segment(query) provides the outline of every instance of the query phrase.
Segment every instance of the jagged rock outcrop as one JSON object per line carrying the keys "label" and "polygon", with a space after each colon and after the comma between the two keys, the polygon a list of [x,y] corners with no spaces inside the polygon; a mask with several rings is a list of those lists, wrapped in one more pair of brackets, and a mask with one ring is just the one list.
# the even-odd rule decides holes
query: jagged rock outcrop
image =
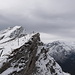
{"label": "jagged rock outcrop", "polygon": [[[37,50],[37,45],[39,40],[40,42],[39,33],[36,34],[34,36],[32,36],[32,38],[29,41],[19,48],[13,51],[7,59],[7,62],[3,63],[3,66],[0,68],[0,74],[10,68],[14,68],[14,70],[12,71],[12,73],[9,74],[9,75],[13,75],[13,74],[15,75],[18,74],[18,75],[27,75],[28,72],[28,75],[32,73],[32,71],[35,65],[34,65],[36,60],[36,50]],[[20,72],[19,71],[17,71],[19,68]],[[15,69],[17,69],[15,70]]]}
{"label": "jagged rock outcrop", "polygon": [[49,54],[47,49],[44,49],[43,44],[40,40],[40,35],[41,34],[37,33],[35,34],[31,37],[32,38],[27,41],[29,42],[25,42],[25,44],[21,46],[22,47],[16,49],[12,51],[10,55],[8,57],[6,61],[6,63],[5,61],[0,69],[0,75],[67,75],[69,74],[65,74],[62,70],[61,68],[57,63]]}

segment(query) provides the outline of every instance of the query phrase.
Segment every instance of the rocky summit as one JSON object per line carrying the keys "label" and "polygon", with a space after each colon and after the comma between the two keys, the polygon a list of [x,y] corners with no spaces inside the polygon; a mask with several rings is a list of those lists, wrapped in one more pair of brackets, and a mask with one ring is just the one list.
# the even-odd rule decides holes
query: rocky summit
{"label": "rocky summit", "polygon": [[0,32],[0,75],[70,75],[70,74],[63,72],[62,69],[56,61],[52,56],[50,53],[50,51],[43,42],[41,42],[40,34],[39,33],[35,33],[27,34],[23,32],[23,27],[19,26],[14,26],[16,27],[9,28],[4,30]]}

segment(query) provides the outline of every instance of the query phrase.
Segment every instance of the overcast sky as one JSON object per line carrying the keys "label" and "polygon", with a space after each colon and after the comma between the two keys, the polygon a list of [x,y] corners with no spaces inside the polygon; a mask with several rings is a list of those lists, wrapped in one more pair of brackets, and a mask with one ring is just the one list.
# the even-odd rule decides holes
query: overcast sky
{"label": "overcast sky", "polygon": [[[75,0],[0,0],[0,30],[6,28],[10,26],[20,25],[26,28],[27,32],[35,31],[36,32],[41,32],[43,37],[41,37],[48,40],[46,41],[57,40],[63,40],[61,39],[68,41],[75,41]],[[45,35],[46,33],[46,37]]]}

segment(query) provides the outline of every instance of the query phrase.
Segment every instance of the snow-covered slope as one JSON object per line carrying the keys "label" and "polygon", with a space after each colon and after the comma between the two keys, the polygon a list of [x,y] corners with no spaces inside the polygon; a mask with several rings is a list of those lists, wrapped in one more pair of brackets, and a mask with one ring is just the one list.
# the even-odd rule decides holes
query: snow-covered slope
{"label": "snow-covered slope", "polygon": [[71,75],[75,75],[75,43],[66,42],[54,41],[54,42],[47,44],[44,48],[48,49],[49,51],[50,56],[52,56],[59,64],[60,66],[61,64],[62,69],[66,72],[70,73]]}
{"label": "snow-covered slope", "polygon": [[[0,32],[0,38],[3,37],[0,41],[0,67],[1,67],[1,65],[3,64],[3,62],[5,62],[6,61],[6,59],[14,49],[16,49],[22,46],[22,45],[24,45],[26,41],[27,42],[31,38],[32,35],[34,35],[34,34],[23,34],[23,28],[21,26],[15,26],[16,27],[9,28],[5,30]],[[22,36],[23,35],[23,36]],[[4,36],[4,37],[3,36]],[[22,36],[22,37],[21,36]]]}
{"label": "snow-covered slope", "polygon": [[17,26],[13,27],[11,29],[11,27],[7,29],[5,29],[5,30],[0,32],[0,43],[3,43],[16,38],[16,37],[20,37],[18,36],[22,33],[23,29],[21,26]]}
{"label": "snow-covered slope", "polygon": [[50,56],[50,50],[45,46],[43,44],[40,40],[40,35],[39,33],[25,34],[23,32],[23,28],[20,26],[14,26],[16,27],[9,28],[5,30],[0,32],[0,75],[71,75],[67,73],[64,73],[59,65],[54,59],[54,58]]}
{"label": "snow-covered slope", "polygon": [[55,41],[53,42],[46,45],[46,46],[49,50],[50,55],[56,59],[58,61],[62,62],[68,58],[70,54],[75,53],[75,45],[73,44],[72,44],[65,42]]}
{"label": "snow-covered slope", "polygon": [[39,46],[37,52],[37,56],[39,57],[37,61],[36,60],[37,73],[34,75],[71,75],[67,73],[64,73],[59,65],[53,58],[53,57],[50,56],[49,50],[44,48],[44,46]]}

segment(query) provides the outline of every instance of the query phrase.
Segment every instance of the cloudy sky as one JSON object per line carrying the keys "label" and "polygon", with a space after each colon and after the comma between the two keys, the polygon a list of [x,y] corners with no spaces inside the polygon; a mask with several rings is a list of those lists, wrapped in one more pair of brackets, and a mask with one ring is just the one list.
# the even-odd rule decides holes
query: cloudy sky
{"label": "cloudy sky", "polygon": [[24,27],[25,27],[26,31],[29,32],[35,31],[36,32],[41,32],[41,36],[43,40],[44,39],[47,42],[57,40],[75,41],[75,0],[0,0],[0,30],[6,28],[10,26],[20,25]]}

